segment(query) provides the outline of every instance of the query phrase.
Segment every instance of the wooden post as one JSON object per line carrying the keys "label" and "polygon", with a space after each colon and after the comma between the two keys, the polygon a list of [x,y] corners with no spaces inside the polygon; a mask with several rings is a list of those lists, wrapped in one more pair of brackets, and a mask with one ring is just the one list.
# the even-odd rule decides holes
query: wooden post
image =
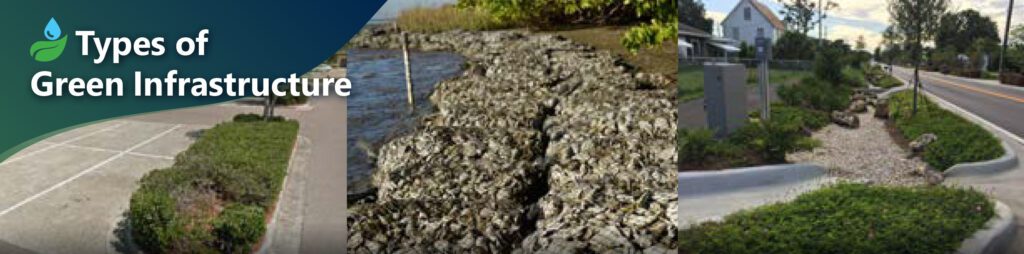
{"label": "wooden post", "polygon": [[[413,84],[411,74],[409,53],[408,46],[407,35],[403,30],[400,34],[404,61],[405,72],[405,76],[407,91],[408,102],[410,107],[414,107]],[[396,29],[397,31],[397,24],[395,24]]]}

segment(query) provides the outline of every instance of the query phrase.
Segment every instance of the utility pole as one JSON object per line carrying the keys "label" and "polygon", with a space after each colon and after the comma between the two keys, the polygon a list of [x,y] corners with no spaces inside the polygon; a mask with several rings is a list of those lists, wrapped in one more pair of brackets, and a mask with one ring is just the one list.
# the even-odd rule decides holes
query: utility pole
{"label": "utility pole", "polygon": [[1009,34],[1010,30],[1012,15],[1014,4],[1014,0],[1009,0],[1009,6],[1007,12],[1006,24],[1004,30],[1004,35],[1002,47],[1000,55],[999,66],[999,74],[1001,75],[1003,72],[1004,64],[1004,60],[1008,43]]}
{"label": "utility pole", "polygon": [[822,19],[823,11],[822,0],[819,0],[818,9],[818,21],[819,25],[818,38],[818,44],[819,48],[821,47],[824,39],[823,36],[823,29],[824,23],[823,25]]}

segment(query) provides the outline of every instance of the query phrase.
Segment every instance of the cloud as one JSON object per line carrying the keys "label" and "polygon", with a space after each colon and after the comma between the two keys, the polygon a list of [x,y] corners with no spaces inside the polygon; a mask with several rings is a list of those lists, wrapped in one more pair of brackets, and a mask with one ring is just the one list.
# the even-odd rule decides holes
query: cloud
{"label": "cloud", "polygon": [[881,44],[882,38],[881,34],[879,32],[855,26],[845,25],[836,25],[828,28],[829,33],[828,36],[829,39],[842,39],[852,46],[855,46],[855,41],[859,36],[863,36],[865,41],[866,46],[865,50],[872,50],[876,47]]}

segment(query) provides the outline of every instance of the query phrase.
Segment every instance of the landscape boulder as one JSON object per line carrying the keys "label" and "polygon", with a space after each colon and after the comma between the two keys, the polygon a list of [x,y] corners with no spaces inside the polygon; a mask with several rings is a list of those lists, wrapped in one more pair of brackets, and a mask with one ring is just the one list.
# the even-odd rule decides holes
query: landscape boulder
{"label": "landscape boulder", "polygon": [[913,154],[919,154],[924,151],[927,146],[935,141],[939,138],[935,134],[931,133],[927,133],[919,136],[911,141],[909,145]]}
{"label": "landscape boulder", "polygon": [[878,99],[874,101],[874,107],[875,109],[874,113],[874,117],[885,119],[889,117],[889,104],[888,99]]}
{"label": "landscape boulder", "polygon": [[844,127],[851,128],[858,128],[860,123],[859,122],[859,118],[854,114],[849,112],[843,111],[833,111],[831,114],[831,118],[832,122]]}

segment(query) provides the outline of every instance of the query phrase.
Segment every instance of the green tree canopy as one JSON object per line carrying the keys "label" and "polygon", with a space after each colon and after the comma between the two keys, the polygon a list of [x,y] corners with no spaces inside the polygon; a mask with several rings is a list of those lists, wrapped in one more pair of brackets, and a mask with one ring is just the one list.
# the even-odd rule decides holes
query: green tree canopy
{"label": "green tree canopy", "polygon": [[946,14],[941,17],[938,28],[935,35],[935,43],[937,48],[943,48],[950,47],[960,53],[967,53],[976,40],[981,39],[999,41],[999,35],[997,29],[996,23],[989,18],[972,9],[968,9],[960,12]]}
{"label": "green tree canopy", "polygon": [[713,21],[709,18],[705,17],[705,11],[704,4],[699,0],[679,0],[679,19],[681,23],[690,26],[700,29],[709,33],[713,32]]}
{"label": "green tree canopy", "polygon": [[790,0],[787,2],[783,2],[783,9],[780,11],[783,16],[783,20],[790,28],[795,30],[802,34],[807,34],[817,23],[814,17],[817,6],[816,1],[810,0]]}

